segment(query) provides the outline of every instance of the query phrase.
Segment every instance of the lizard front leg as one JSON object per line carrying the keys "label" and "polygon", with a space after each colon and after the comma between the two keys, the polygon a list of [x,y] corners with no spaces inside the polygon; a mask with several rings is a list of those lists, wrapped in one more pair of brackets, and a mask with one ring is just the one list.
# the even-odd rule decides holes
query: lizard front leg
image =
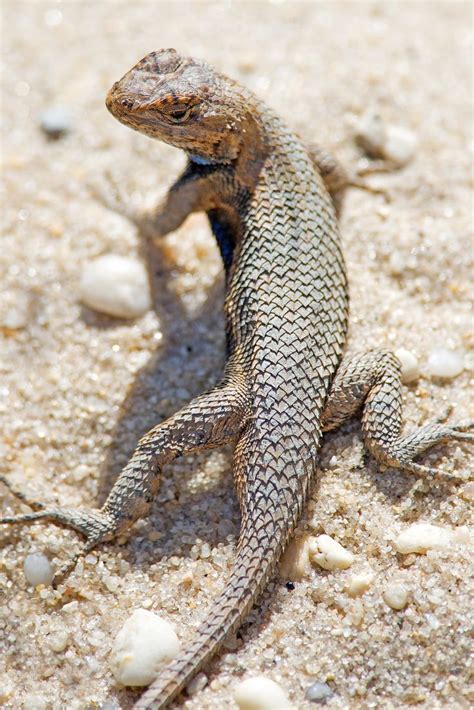
{"label": "lizard front leg", "polygon": [[212,171],[207,171],[190,164],[177,181],[173,184],[159,204],[151,210],[143,213],[139,212],[132,207],[129,199],[117,181],[111,174],[107,174],[107,181],[100,187],[91,185],[91,192],[105,207],[121,215],[136,225],[143,235],[151,239],[157,239],[179,228],[186,218],[193,212],[202,211],[206,212],[213,207],[214,188],[213,183],[214,175]]}
{"label": "lizard front leg", "polygon": [[35,512],[9,517],[0,518],[0,524],[23,524],[41,520],[71,528],[85,536],[86,540],[81,550],[62,567],[55,576],[54,584],[71,571],[79,557],[100,543],[109,540],[127,529],[139,518],[147,514],[158,487],[161,469],[163,465],[186,453],[226,443],[236,437],[245,425],[247,413],[247,394],[243,380],[235,382],[225,379],[222,384],[195,399],[173,416],[150,431],[142,438],[128,464],[122,471],[102,508],[98,510],[80,509],[46,505],[32,500],[22,492],[16,491],[2,475],[0,479],[15,495],[32,508]]}
{"label": "lizard front leg", "polygon": [[400,363],[392,352],[385,350],[373,350],[342,362],[334,380],[322,419],[323,429],[327,431],[335,428],[362,407],[362,427],[365,444],[370,453],[381,463],[422,476],[444,473],[415,462],[416,457],[434,445],[452,440],[467,441],[474,441],[473,424],[443,424],[443,416],[406,435],[401,435],[402,421],[402,395],[400,375]]}

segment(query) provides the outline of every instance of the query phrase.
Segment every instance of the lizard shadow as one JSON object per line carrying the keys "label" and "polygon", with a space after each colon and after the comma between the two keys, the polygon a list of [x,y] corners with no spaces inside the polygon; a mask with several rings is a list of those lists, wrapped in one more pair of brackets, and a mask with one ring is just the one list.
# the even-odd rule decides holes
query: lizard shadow
{"label": "lizard shadow", "polygon": [[[440,507],[445,501],[450,489],[453,485],[453,479],[447,477],[443,478],[442,467],[439,476],[432,479],[420,479],[420,486],[415,475],[403,470],[381,465],[372,457],[368,451],[364,448],[361,462],[357,469],[361,469],[364,477],[369,480],[371,484],[383,497],[385,502],[392,507],[392,512],[405,521],[416,521],[419,517]],[[363,445],[363,435],[359,413],[334,431],[325,434],[323,445],[339,435],[355,435]],[[445,445],[440,445],[427,452],[435,461],[432,465],[437,466],[436,459],[441,459],[449,447],[449,443]],[[417,425],[405,427],[401,433],[406,434],[416,429]],[[423,453],[418,459],[423,464]],[[354,444],[350,443],[349,448]]]}
{"label": "lizard shadow", "polygon": [[[157,350],[137,373],[121,405],[119,414],[99,477],[97,503],[102,505],[120,472],[129,459],[142,435],[177,411],[192,399],[217,382],[224,365],[225,351],[223,301],[223,276],[222,272],[209,287],[205,300],[197,309],[190,312],[176,288],[176,274],[179,269],[167,243],[152,244],[143,237],[139,242],[139,251],[148,273],[153,305],[161,326],[161,336]],[[127,536],[126,555],[131,565],[139,567],[146,551],[144,568],[166,555],[188,554],[196,537],[213,545],[221,540],[215,514],[222,509],[221,502],[233,498],[231,475],[219,476],[222,468],[230,472],[232,456],[230,448],[220,449],[219,473],[205,486],[193,485],[193,471],[203,469],[214,452],[206,451],[181,458],[163,468],[161,485],[149,516],[133,527]],[[106,328],[116,326],[116,319],[99,316],[85,309],[82,316],[91,327]],[[239,507],[235,501],[228,526],[224,526],[224,536],[238,532]],[[159,540],[150,547],[147,538],[140,531],[145,527],[149,534],[151,528]],[[182,545],[181,534],[184,528],[186,542]],[[198,516],[189,515],[190,510],[200,511]]]}

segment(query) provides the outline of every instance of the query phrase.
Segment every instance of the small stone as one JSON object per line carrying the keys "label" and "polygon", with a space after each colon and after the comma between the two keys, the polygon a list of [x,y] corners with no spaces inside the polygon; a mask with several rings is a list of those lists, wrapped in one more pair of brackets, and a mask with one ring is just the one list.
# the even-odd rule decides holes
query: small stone
{"label": "small stone", "polygon": [[311,561],[316,563],[323,568],[327,570],[345,569],[351,566],[354,560],[354,556],[335,540],[327,535],[323,534],[315,538],[310,538],[308,542],[309,556]]}
{"label": "small stone", "polygon": [[48,645],[53,651],[58,653],[64,651],[68,645],[69,641],[69,636],[67,632],[63,630],[51,634],[48,639]]}
{"label": "small stone", "polygon": [[121,710],[121,707],[117,699],[113,698],[114,699],[109,699],[104,702],[100,707],[100,710]]}
{"label": "small stone", "polygon": [[400,166],[407,164],[412,158],[415,152],[417,144],[417,138],[414,132],[404,127],[390,124],[386,126],[381,116],[373,110],[369,110],[361,116],[355,125],[355,141],[370,158],[376,158],[388,160]]}
{"label": "small stone", "polygon": [[388,125],[386,133],[386,139],[383,148],[383,157],[395,163],[400,166],[406,165],[414,156],[417,145],[417,137],[411,130],[397,125]]}
{"label": "small stone", "polygon": [[348,592],[350,596],[354,597],[358,596],[362,594],[369,588],[373,581],[375,576],[372,571],[368,571],[357,574],[354,574],[350,579],[348,585]]}
{"label": "small stone", "polygon": [[192,570],[189,570],[184,573],[181,578],[179,583],[187,587],[191,586],[193,584],[194,580],[194,575]]}
{"label": "small stone", "polygon": [[136,318],[151,308],[151,296],[147,273],[143,264],[136,259],[110,254],[100,257],[89,263],[84,268],[80,284],[80,297],[83,303],[93,309],[111,316],[126,318]]}
{"label": "small stone", "polygon": [[403,348],[398,348],[395,352],[396,357],[398,358],[401,364],[401,380],[404,385],[415,381],[419,378],[420,373],[418,360],[413,353]]}
{"label": "small stone", "polygon": [[73,615],[73,614],[77,614],[79,610],[79,604],[77,600],[74,600],[62,606],[62,612]]}
{"label": "small stone", "polygon": [[387,585],[383,593],[383,597],[388,606],[395,610],[400,610],[406,607],[407,603],[408,603],[409,593],[406,587],[402,583],[390,582]]}
{"label": "small stone", "polygon": [[27,326],[31,316],[32,306],[30,295],[26,291],[16,290],[11,291],[3,291],[2,298],[0,304],[0,327],[9,330],[21,330]]}
{"label": "small stone", "polygon": [[330,687],[324,682],[316,681],[312,685],[308,687],[305,693],[305,698],[311,702],[321,704],[325,704],[334,694]]}
{"label": "small stone", "polygon": [[389,261],[389,268],[391,276],[398,276],[402,275],[405,271],[407,267],[407,263],[406,259],[403,254],[399,251],[394,251],[390,254]]}
{"label": "small stone", "polygon": [[297,581],[303,578],[306,573],[309,560],[308,553],[308,538],[300,537],[292,540],[288,545],[280,561],[280,574],[283,579],[288,580]]}
{"label": "small stone", "polygon": [[453,532],[445,528],[427,523],[418,523],[410,526],[404,530],[395,538],[394,543],[396,550],[403,554],[418,553],[422,554],[431,549],[440,549],[448,547],[451,543],[454,536]]}
{"label": "small stone", "polygon": [[208,677],[203,673],[199,673],[194,679],[190,681],[186,687],[186,693],[191,697],[195,695],[201,691],[205,688],[208,682]]}
{"label": "small stone", "polygon": [[28,583],[33,586],[44,585],[50,585],[54,576],[54,570],[48,558],[41,553],[32,553],[27,556],[24,561],[23,569],[25,577]]}
{"label": "small stone", "polygon": [[355,138],[356,142],[365,152],[368,156],[373,158],[382,157],[382,153],[386,138],[386,130],[382,119],[380,115],[372,110],[369,110],[362,115],[355,124]]}
{"label": "small stone", "polygon": [[108,590],[113,593],[116,593],[120,587],[121,581],[119,577],[115,575],[104,575],[102,578],[103,583]]}
{"label": "small stone", "polygon": [[240,710],[296,710],[290,702],[286,694],[278,684],[265,676],[254,676],[239,683],[234,690],[234,699]]}
{"label": "small stone", "polygon": [[25,697],[23,701],[22,706],[23,710],[45,710],[49,707],[49,703],[43,696],[31,694]]}
{"label": "small stone", "polygon": [[428,357],[427,370],[431,377],[443,379],[453,379],[463,371],[464,367],[463,357],[457,352],[441,347],[433,350]]}
{"label": "small stone", "polygon": [[466,526],[460,526],[455,528],[453,532],[453,540],[455,544],[468,545],[473,545],[473,531],[472,527]]}
{"label": "small stone", "polygon": [[42,131],[51,139],[57,139],[62,137],[71,130],[72,124],[71,115],[68,109],[63,106],[57,105],[55,106],[50,106],[42,112],[39,118]]}
{"label": "small stone", "polygon": [[472,502],[474,502],[474,482],[469,482],[461,489],[460,493],[463,498],[467,501]]}
{"label": "small stone", "polygon": [[172,626],[166,621],[154,613],[143,609],[136,609],[117,634],[111,651],[110,664],[112,672],[117,681],[124,685],[131,686],[144,686],[149,684],[156,678],[162,667],[176,656],[180,649],[180,643]]}

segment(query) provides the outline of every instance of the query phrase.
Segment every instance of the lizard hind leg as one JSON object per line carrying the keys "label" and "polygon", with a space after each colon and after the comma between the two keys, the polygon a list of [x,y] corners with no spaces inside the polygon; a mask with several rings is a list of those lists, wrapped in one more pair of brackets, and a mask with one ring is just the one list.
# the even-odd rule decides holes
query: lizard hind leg
{"label": "lizard hind leg", "polygon": [[62,527],[67,527],[75,530],[86,538],[78,553],[70,557],[62,567],[56,573],[53,580],[53,587],[70,572],[77,563],[78,559],[100,543],[114,536],[116,526],[113,517],[105,511],[97,510],[78,509],[45,504],[32,499],[25,493],[13,487],[9,481],[1,474],[0,480],[13,495],[31,508],[34,512],[9,516],[0,517],[0,524],[27,524],[39,521],[49,522]]}
{"label": "lizard hind leg", "polygon": [[245,423],[247,398],[245,382],[239,375],[239,369],[230,361],[227,366],[223,382],[195,399],[174,415],[151,430],[140,440],[132,457],[121,473],[101,509],[78,509],[44,504],[33,500],[23,492],[15,489],[3,475],[0,479],[14,495],[35,512],[0,519],[0,524],[24,524],[43,521],[74,529],[86,538],[81,551],[67,561],[57,574],[57,578],[64,577],[73,567],[81,555],[129,528],[138,519],[148,513],[154,494],[158,488],[161,468],[182,454],[227,443],[237,435]]}
{"label": "lizard hind leg", "polygon": [[341,364],[333,383],[327,404],[323,416],[323,428],[327,431],[336,427],[353,414],[362,406],[362,428],[366,447],[378,462],[422,476],[432,476],[440,474],[448,477],[452,475],[415,462],[416,457],[436,444],[444,443],[451,440],[466,441],[474,441],[473,423],[459,424],[443,423],[444,415],[406,435],[401,435],[402,423],[402,392],[400,374],[400,363],[394,354],[386,350],[374,350],[367,353],[357,355]]}

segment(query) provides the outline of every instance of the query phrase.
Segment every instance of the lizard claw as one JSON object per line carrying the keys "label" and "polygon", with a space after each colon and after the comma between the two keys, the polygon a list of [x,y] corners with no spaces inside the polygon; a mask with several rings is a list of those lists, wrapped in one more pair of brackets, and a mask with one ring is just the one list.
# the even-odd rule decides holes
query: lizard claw
{"label": "lizard claw", "polygon": [[451,439],[458,440],[474,441],[474,421],[466,421],[451,425],[446,425],[447,433],[447,437]]}
{"label": "lizard claw", "polygon": [[442,477],[440,478],[466,482],[472,479],[470,476],[465,476],[460,472],[450,472],[432,467],[412,462],[399,467],[401,471],[414,474],[421,478],[428,479],[437,478]]}

